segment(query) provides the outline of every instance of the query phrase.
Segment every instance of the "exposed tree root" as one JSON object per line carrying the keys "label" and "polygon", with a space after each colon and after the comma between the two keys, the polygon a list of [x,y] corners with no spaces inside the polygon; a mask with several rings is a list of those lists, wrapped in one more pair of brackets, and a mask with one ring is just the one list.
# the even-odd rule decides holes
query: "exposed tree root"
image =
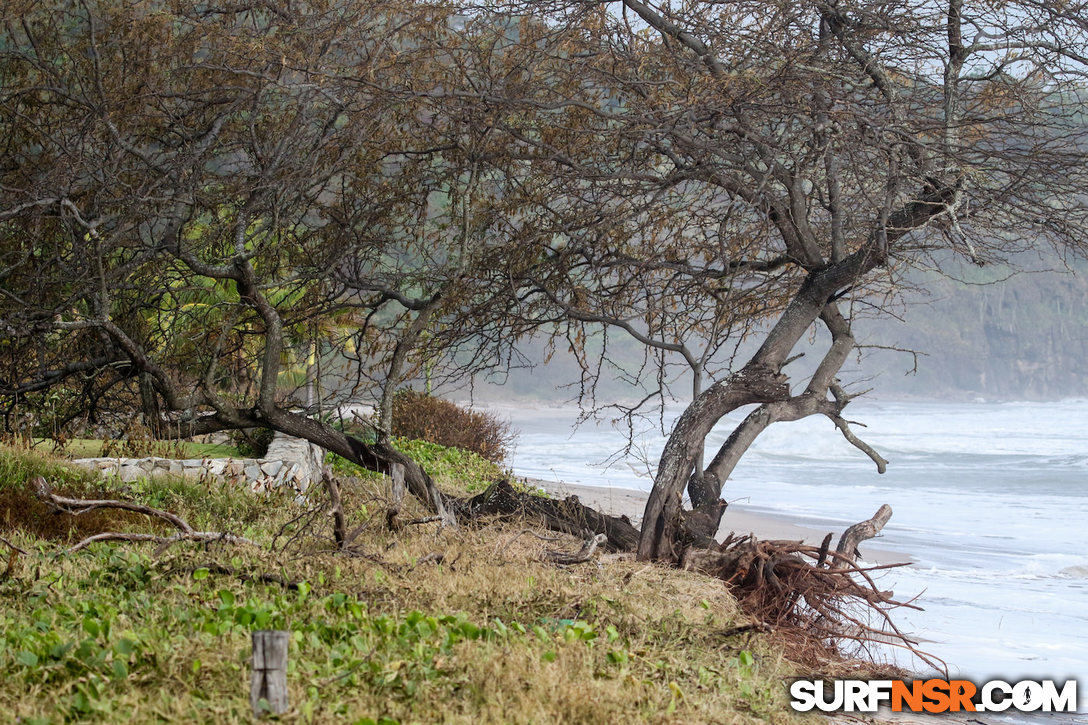
{"label": "exposed tree root", "polygon": [[917,648],[917,643],[899,629],[891,618],[891,611],[902,606],[920,610],[914,603],[894,600],[894,592],[880,591],[870,572],[905,565],[899,564],[863,568],[854,564],[852,556],[828,551],[827,543],[818,547],[790,541],[761,541],[752,536],[734,538],[731,534],[723,543],[703,550],[688,549],[681,563],[682,568],[707,574],[723,580],[733,592],[742,608],[760,622],[788,635],[794,655],[802,659],[812,659],[844,653],[843,644],[854,641],[860,646],[877,643],[904,648],[930,666],[943,670],[943,662]]}
{"label": "exposed tree root", "polygon": [[502,480],[493,484],[484,492],[463,503],[458,516],[466,521],[497,517],[506,519],[523,517],[538,520],[551,530],[567,533],[584,538],[585,532],[605,535],[606,540],[602,545],[610,551],[630,551],[636,549],[640,532],[624,517],[608,516],[582,504],[575,495],[561,500],[544,498],[515,490],[508,481]]}
{"label": "exposed tree root", "polygon": [[[679,566],[720,579],[732,590],[740,605],[755,621],[753,628],[783,633],[795,659],[814,663],[851,654],[849,644],[854,642],[859,650],[876,643],[905,649],[935,669],[945,669],[939,659],[917,648],[917,643],[895,626],[890,613],[900,607],[920,608],[910,602],[894,600],[894,593],[880,590],[870,573],[902,565],[860,567],[855,562],[858,543],[878,534],[891,515],[891,508],[885,505],[870,519],[849,527],[840,540],[837,551],[831,550],[831,533],[818,547],[790,541],[760,541],[751,536],[730,535],[722,542],[688,546]],[[625,520],[606,516],[582,505],[574,496],[555,501],[518,492],[502,480],[468,502],[460,513],[463,522],[486,516],[535,519],[548,528],[582,537],[586,544],[576,554],[548,551],[545,558],[562,563],[586,562],[593,554],[593,539],[606,538],[602,544],[614,551],[630,551],[637,545],[638,531]],[[682,523],[678,529],[689,541],[694,538]],[[550,540],[526,528],[513,538],[529,533],[544,540]]]}

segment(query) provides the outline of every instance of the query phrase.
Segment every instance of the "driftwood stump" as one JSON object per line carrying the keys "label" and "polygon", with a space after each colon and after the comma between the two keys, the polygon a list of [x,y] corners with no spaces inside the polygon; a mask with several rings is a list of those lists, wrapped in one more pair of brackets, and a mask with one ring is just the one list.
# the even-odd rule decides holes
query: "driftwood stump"
{"label": "driftwood stump", "polygon": [[261,717],[267,714],[282,715],[288,708],[288,696],[286,672],[288,648],[290,633],[282,630],[260,630],[252,632],[252,668],[250,698],[251,705],[255,717]]}
{"label": "driftwood stump", "polygon": [[857,547],[863,541],[873,538],[879,534],[892,515],[892,508],[887,504],[883,504],[871,519],[857,523],[851,526],[843,533],[836,549],[837,553],[851,561],[861,557]]}

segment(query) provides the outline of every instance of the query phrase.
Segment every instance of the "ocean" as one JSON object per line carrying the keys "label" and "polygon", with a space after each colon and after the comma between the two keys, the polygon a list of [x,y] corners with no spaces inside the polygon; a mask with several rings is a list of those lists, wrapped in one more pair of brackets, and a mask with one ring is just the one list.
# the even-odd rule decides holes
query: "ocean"
{"label": "ocean", "polygon": [[[895,513],[880,537],[868,545],[909,554],[914,564],[880,574],[880,588],[894,590],[898,599],[915,597],[924,611],[899,610],[899,626],[924,640],[924,648],[948,663],[951,674],[974,681],[1079,678],[1080,712],[1088,712],[1088,399],[1051,403],[853,402],[845,416],[866,425],[854,431],[890,461],[883,476],[866,456],[847,443],[828,420],[816,417],[769,427],[739,464],[722,495],[734,507],[837,534],[852,523],[869,518],[881,504],[889,503]],[[664,444],[661,426],[668,430],[679,409],[665,411],[664,419],[636,425],[633,449],[625,456],[626,425],[588,422],[576,427],[576,408],[498,408],[521,434],[512,464],[516,474],[571,483],[650,490],[650,471]],[[747,410],[724,419],[708,440],[708,458]],[[1002,722],[1088,722],[1082,715],[1039,715],[1011,717]],[[916,669],[922,664],[899,659],[900,663]]]}

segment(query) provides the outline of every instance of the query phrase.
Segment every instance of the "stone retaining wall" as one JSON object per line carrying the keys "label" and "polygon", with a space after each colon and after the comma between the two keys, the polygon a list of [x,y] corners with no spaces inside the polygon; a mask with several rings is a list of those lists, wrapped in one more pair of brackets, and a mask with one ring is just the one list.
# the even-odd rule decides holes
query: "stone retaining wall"
{"label": "stone retaining wall", "polygon": [[324,449],[303,440],[276,433],[263,459],[171,459],[154,457],[142,458],[85,458],[73,460],[73,464],[107,475],[115,475],[127,482],[138,478],[172,474],[196,478],[206,478],[247,485],[252,491],[267,491],[286,485],[300,493],[306,491],[311,483],[320,481],[324,459]]}

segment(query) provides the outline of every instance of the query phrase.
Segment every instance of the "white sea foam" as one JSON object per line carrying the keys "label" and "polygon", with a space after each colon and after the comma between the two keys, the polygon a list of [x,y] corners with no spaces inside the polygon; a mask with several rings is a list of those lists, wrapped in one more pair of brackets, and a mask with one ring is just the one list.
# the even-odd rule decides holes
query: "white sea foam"
{"label": "white sea foam", "polygon": [[1075,565],[1064,568],[1060,570],[1059,575],[1065,578],[1076,579],[1088,579],[1088,564],[1084,565]]}
{"label": "white sea foam", "polygon": [[[895,513],[877,545],[909,553],[919,564],[887,574],[886,580],[900,597],[918,594],[925,611],[904,613],[906,626],[924,638],[941,643],[936,653],[970,678],[993,675],[1035,677],[1088,673],[1088,564],[1083,553],[1088,506],[1088,399],[1052,403],[986,403],[982,404],[892,403],[851,406],[850,417],[869,425],[857,432],[891,461],[886,475],[879,477],[872,463],[846,442],[828,421],[816,418],[770,427],[738,466],[723,495],[730,501],[741,499],[752,509],[783,514],[795,522],[839,529],[869,516],[883,503],[890,503]],[[643,472],[659,456],[665,437],[651,426],[638,430],[635,449],[643,460],[626,459],[606,468],[592,465],[611,459],[626,443],[624,428],[587,424],[573,431],[576,412],[569,407],[527,411],[510,409],[509,415],[522,436],[512,464],[518,473],[554,480],[648,490],[652,482]],[[731,426],[723,425],[710,436],[708,452],[725,440]],[[677,411],[670,411],[665,424],[670,425]]]}

